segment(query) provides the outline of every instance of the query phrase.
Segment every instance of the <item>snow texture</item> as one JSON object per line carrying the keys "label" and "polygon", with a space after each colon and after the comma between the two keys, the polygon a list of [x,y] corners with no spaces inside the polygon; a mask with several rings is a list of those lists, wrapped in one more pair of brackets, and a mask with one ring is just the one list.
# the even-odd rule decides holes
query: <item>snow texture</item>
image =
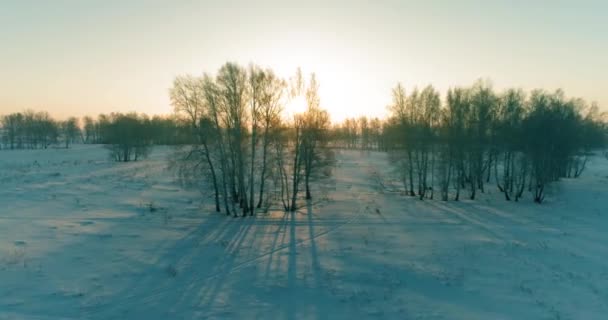
{"label": "snow texture", "polygon": [[211,195],[182,189],[166,167],[171,148],[156,148],[149,159],[128,164],[108,161],[106,150],[98,146],[77,146],[68,150],[0,151],[0,319],[519,319],[605,319],[608,309],[608,160],[595,156],[580,179],[564,179],[552,187],[546,203],[539,205],[526,198],[518,203],[505,201],[493,187],[474,201],[420,200],[400,194],[385,154],[373,152],[339,151],[333,179],[317,187],[319,200],[295,213],[272,212],[252,218],[230,218],[212,211]]}

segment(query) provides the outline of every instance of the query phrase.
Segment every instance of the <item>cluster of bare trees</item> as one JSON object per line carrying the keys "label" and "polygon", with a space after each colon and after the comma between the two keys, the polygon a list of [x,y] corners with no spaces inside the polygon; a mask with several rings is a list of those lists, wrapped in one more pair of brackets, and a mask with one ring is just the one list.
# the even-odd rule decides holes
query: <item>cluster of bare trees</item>
{"label": "cluster of bare trees", "polygon": [[[310,182],[321,166],[328,159],[325,136],[329,125],[329,115],[319,107],[318,85],[313,74],[306,85],[299,71],[291,81],[282,80],[271,70],[252,65],[246,68],[233,63],[225,63],[214,76],[206,73],[201,77],[187,76],[177,77],[170,92],[171,100],[177,114],[188,121],[192,135],[197,141],[185,150],[175,163],[181,177],[190,184],[199,185],[208,182],[213,188],[216,211],[224,210],[227,215],[253,215],[258,208],[268,208],[273,201],[280,202],[285,210],[296,211],[298,198],[303,184],[307,200],[312,197]],[[297,96],[304,96],[308,104],[307,110],[301,114],[287,115],[284,111],[284,106]]]}
{"label": "cluster of bare trees", "polygon": [[69,148],[69,145],[77,141],[81,138],[81,130],[79,126],[79,122],[77,118],[71,117],[66,120],[59,122],[59,127],[65,148]]}
{"label": "cluster of bare trees", "polygon": [[112,113],[108,114],[101,114],[94,118],[89,116],[83,117],[82,136],[83,143],[96,144],[110,144],[112,137],[116,135],[111,131],[117,127],[112,125],[112,122],[125,116],[134,117],[138,119],[137,123],[133,122],[133,125],[139,126],[138,131],[145,132],[145,135],[150,144],[157,145],[172,145],[189,144],[195,141],[190,135],[189,127],[187,123],[175,117],[159,116],[157,115],[150,117],[145,114],[140,114],[130,113],[126,114],[118,113]]}
{"label": "cluster of bare trees", "polygon": [[125,114],[115,113],[108,118],[108,122],[103,126],[104,138],[110,153],[110,157],[116,161],[123,162],[135,161],[148,156],[152,142],[150,138],[151,134],[150,128],[147,124],[144,117],[134,113]]}
{"label": "cluster of bare trees", "polygon": [[441,199],[446,200],[453,194],[453,200],[459,200],[462,192],[467,192],[470,199],[475,199],[476,192],[484,192],[487,183],[494,181],[507,200],[519,200],[526,190],[530,191],[535,202],[542,203],[547,184],[562,177],[578,177],[584,169],[589,154],[593,149],[606,146],[606,127],[596,106],[588,106],[584,100],[566,98],[561,90],[551,93],[536,89],[527,95],[523,90],[510,89],[498,94],[486,83],[480,81],[470,87],[450,89],[443,105],[437,91],[431,85],[420,91],[415,89],[407,96],[401,84],[394,87],[391,115],[383,127],[383,135],[392,160],[401,175],[404,187],[408,195],[433,198],[435,187],[439,187]]}
{"label": "cluster of bare trees", "polygon": [[122,162],[135,161],[147,157],[153,145],[191,145],[195,140],[190,134],[190,130],[187,123],[174,117],[155,116],[151,118],[144,114],[130,113],[112,113],[107,115],[101,114],[95,119],[88,117],[83,118],[84,125],[82,132],[82,139],[84,143],[91,143],[104,144],[110,151],[110,157],[116,161]]}
{"label": "cluster of bare trees", "polygon": [[416,89],[407,97],[405,90],[400,84],[393,91],[394,102],[391,107],[392,117],[385,126],[385,134],[388,138],[387,142],[391,152],[391,158],[399,168],[402,180],[407,192],[412,196],[418,195],[422,200],[430,190],[430,197],[433,197],[434,167],[436,152],[436,145],[433,140],[435,136],[433,130],[438,127],[441,103],[439,94],[433,87],[429,86],[420,91]]}
{"label": "cluster of bare trees", "polygon": [[87,116],[82,119],[82,127],[78,118],[70,116],[67,120],[57,121],[50,117],[48,113],[44,112],[25,111],[11,114],[0,117],[0,149],[45,149],[53,145],[67,148],[74,143],[105,144],[110,151],[110,156],[113,160],[124,162],[137,160],[148,155],[150,145],[169,145],[192,144],[195,140],[191,135],[189,124],[175,117],[169,117],[155,116],[151,118],[144,114],[129,113],[125,114],[120,113],[100,114],[96,119]]}
{"label": "cluster of bare trees", "polygon": [[51,118],[47,112],[37,112],[29,111],[14,113],[0,117],[0,127],[1,139],[0,148],[9,149],[45,149],[54,144],[64,143],[66,148],[73,142],[80,137],[80,129],[78,125],[78,119],[72,117],[64,121],[57,121]]}
{"label": "cluster of bare trees", "polygon": [[378,118],[371,118],[364,116],[357,118],[346,118],[343,122],[333,126],[331,135],[332,145],[336,147],[354,149],[383,149],[382,131],[383,121]]}

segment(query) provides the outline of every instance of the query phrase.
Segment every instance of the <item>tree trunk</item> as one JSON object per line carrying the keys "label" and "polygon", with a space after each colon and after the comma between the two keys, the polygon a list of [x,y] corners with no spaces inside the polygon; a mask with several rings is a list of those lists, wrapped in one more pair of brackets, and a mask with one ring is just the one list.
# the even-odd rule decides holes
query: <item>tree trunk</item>
{"label": "tree trunk", "polygon": [[254,175],[255,154],[256,138],[256,126],[254,123],[252,131],[251,153],[250,176],[250,199],[249,207],[251,211],[250,210],[250,215],[253,216],[255,212],[254,201],[254,184],[255,186]]}
{"label": "tree trunk", "polygon": [[212,181],[214,189],[215,199],[216,212],[221,212],[220,206],[219,195],[219,191],[216,174],[214,166],[209,154],[209,150],[207,144],[203,142],[203,145],[205,149],[205,155],[208,165],[209,165],[212,176]]}
{"label": "tree trunk", "polygon": [[408,155],[408,170],[409,176],[410,192],[410,196],[415,196],[413,178],[413,172],[412,155],[412,151],[410,150],[407,151]]}
{"label": "tree trunk", "polygon": [[313,199],[312,198],[309,185],[309,174],[308,172],[305,176],[306,195],[306,197],[307,200]]}
{"label": "tree trunk", "polygon": [[266,166],[267,158],[268,136],[268,129],[265,129],[264,138],[263,148],[262,163],[262,169],[260,177],[261,181],[260,182],[259,197],[258,202],[256,207],[260,209],[263,201],[264,190],[266,177]]}

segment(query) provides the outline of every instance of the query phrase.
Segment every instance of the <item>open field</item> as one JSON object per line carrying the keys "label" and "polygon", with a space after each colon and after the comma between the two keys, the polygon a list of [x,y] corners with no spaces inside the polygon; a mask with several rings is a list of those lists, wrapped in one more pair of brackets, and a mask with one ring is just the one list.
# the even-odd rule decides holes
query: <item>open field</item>
{"label": "open field", "polygon": [[399,193],[384,153],[339,150],[333,180],[323,185],[323,199],[292,214],[276,211],[253,218],[228,218],[212,211],[211,202],[203,201],[200,192],[181,189],[165,164],[171,149],[156,147],[149,160],[118,164],[107,159],[107,151],[100,146],[76,146],[72,149],[0,151],[0,319],[411,319],[604,319],[608,311],[608,161],[600,157],[592,158],[580,179],[565,179],[553,185],[546,202],[539,206],[527,198],[518,203],[506,202],[492,187],[476,201],[446,202],[405,197]]}

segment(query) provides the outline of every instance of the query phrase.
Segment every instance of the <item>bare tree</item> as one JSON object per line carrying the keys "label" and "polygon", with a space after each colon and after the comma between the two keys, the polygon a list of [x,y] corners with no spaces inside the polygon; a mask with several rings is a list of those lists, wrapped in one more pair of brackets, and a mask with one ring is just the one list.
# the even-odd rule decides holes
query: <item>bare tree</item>
{"label": "bare tree", "polygon": [[[217,212],[221,211],[220,204],[218,179],[214,161],[212,161],[212,157],[210,145],[214,135],[213,125],[212,121],[209,117],[208,102],[205,98],[205,94],[202,79],[189,76],[176,77],[170,92],[171,102],[176,113],[185,116],[189,123],[193,134],[196,138],[197,144],[192,147],[185,160],[190,160],[192,157],[199,156],[205,163],[210,172],[214,191],[215,207]],[[198,169],[198,161],[196,167]]]}
{"label": "bare tree", "polygon": [[250,145],[251,145],[250,153],[249,174],[249,203],[247,205],[250,211],[250,215],[254,215],[255,211],[254,201],[255,201],[254,189],[255,185],[255,177],[254,173],[255,169],[256,149],[259,140],[258,133],[258,129],[262,114],[260,113],[261,106],[264,102],[263,97],[264,88],[267,83],[266,77],[267,77],[266,73],[260,68],[258,66],[250,65],[248,78],[250,95],[250,109],[251,131]]}
{"label": "bare tree", "polygon": [[80,134],[80,130],[78,124],[78,119],[74,117],[70,117],[68,120],[61,122],[60,126],[61,128],[62,134],[66,149],[69,148],[69,144],[74,142]]}
{"label": "bare tree", "polygon": [[107,131],[107,137],[109,145],[107,147],[110,151],[110,156],[116,161],[125,162],[132,161],[136,161],[147,156],[150,150],[150,141],[146,131],[145,123],[145,119],[135,113],[125,114],[116,113],[111,115],[111,121],[108,126]]}
{"label": "bare tree", "polygon": [[284,96],[286,85],[285,81],[277,78],[271,70],[266,70],[265,84],[261,96],[261,101],[260,110],[261,120],[260,124],[262,128],[262,165],[260,175],[259,197],[256,208],[261,208],[263,200],[268,170],[268,157],[270,145],[276,138],[281,125],[281,120],[280,116],[282,109],[281,101]]}
{"label": "bare tree", "polygon": [[96,132],[95,125],[96,127],[95,120],[91,117],[86,115],[83,119],[84,124],[83,125],[84,139],[84,143],[98,143],[97,130]]}
{"label": "bare tree", "polygon": [[318,94],[318,84],[315,75],[312,73],[306,92],[307,110],[302,116],[302,147],[303,145],[302,155],[304,167],[304,174],[306,197],[307,200],[312,199],[310,184],[311,178],[315,173],[324,163],[323,155],[319,151],[324,148],[327,141],[326,135],[330,125],[329,114],[320,108],[320,100]]}
{"label": "bare tree", "polygon": [[[231,173],[228,161],[228,154],[226,150],[226,135],[222,127],[222,116],[221,95],[220,90],[212,78],[206,74],[203,79],[203,89],[206,101],[209,107],[209,117],[212,122],[214,130],[214,137],[217,142],[217,149],[219,153],[219,158],[221,174],[221,187],[226,215],[230,215],[231,211],[229,203],[229,195],[228,188],[229,181],[233,181],[228,178]],[[232,210],[235,215],[236,217],[236,211]]]}
{"label": "bare tree", "polygon": [[281,190],[281,198],[284,209],[292,212],[297,210],[297,198],[300,188],[303,171],[303,134],[304,120],[302,115],[294,115],[293,120],[285,127],[281,131],[281,133],[275,144],[275,154],[276,164],[280,178]]}
{"label": "bare tree", "polygon": [[[412,133],[413,119],[412,98],[408,98],[402,85],[400,83],[392,90],[393,102],[389,108],[392,116],[395,119],[394,124],[394,130],[390,130],[394,135],[392,139],[393,143],[392,149],[400,149],[404,151],[406,155],[406,158],[399,158],[403,168],[407,173],[407,180],[409,187],[405,186],[405,192],[412,196],[415,196],[414,187],[414,167],[412,141],[413,142],[411,131]],[[417,95],[413,93],[410,97],[414,97]]]}
{"label": "bare tree", "polygon": [[[498,150],[496,162],[494,160],[494,170],[498,188],[505,196],[505,200],[510,200],[516,191],[516,178],[519,171],[516,167],[518,162],[517,159],[520,152],[520,141],[524,138],[519,134],[521,131],[521,122],[523,118],[525,109],[525,96],[523,91],[510,89],[505,92],[500,98],[500,102],[498,110],[495,132],[496,137],[494,142]],[[499,162],[502,167],[502,174],[498,172]],[[500,162],[498,156],[502,156]],[[525,176],[520,178],[525,180]]]}
{"label": "bare tree", "polygon": [[217,82],[221,95],[221,105],[223,110],[224,124],[227,131],[227,139],[231,166],[233,173],[230,177],[232,178],[231,187],[232,197],[241,206],[243,217],[249,212],[249,205],[246,184],[246,135],[247,111],[246,107],[247,99],[247,73],[243,68],[233,63],[227,63],[220,68],[217,77]]}

